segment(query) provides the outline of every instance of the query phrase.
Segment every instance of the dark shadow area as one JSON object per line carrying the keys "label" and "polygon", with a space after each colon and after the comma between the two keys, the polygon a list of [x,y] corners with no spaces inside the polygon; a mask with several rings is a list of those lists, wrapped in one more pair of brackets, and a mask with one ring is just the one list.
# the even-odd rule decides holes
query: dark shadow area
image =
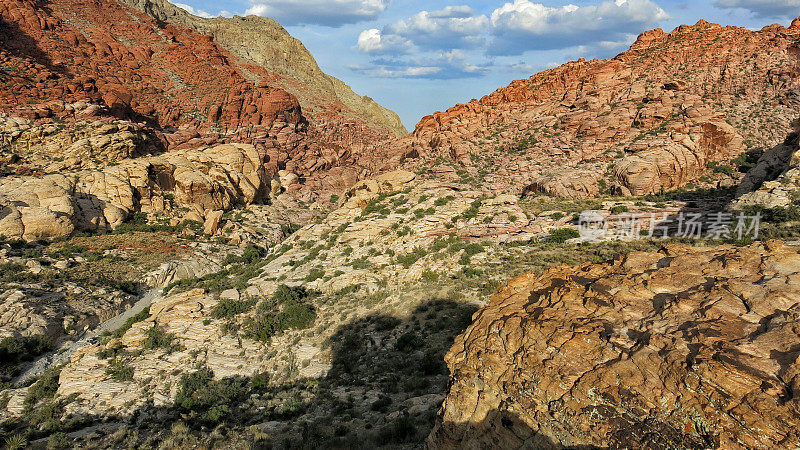
{"label": "dark shadow area", "polygon": [[[470,323],[476,306],[448,300],[433,300],[419,305],[408,317],[400,318],[387,314],[373,314],[342,324],[328,341],[331,351],[331,370],[322,379],[303,379],[281,384],[269,383],[267,374],[249,377],[215,378],[203,368],[183,374],[175,405],[168,407],[145,406],[131,416],[100,420],[93,417],[59,417],[57,413],[65,407],[64,401],[46,403],[44,409],[51,412],[45,420],[33,410],[21,420],[0,426],[0,439],[21,434],[30,442],[44,442],[55,434],[76,445],[82,442],[100,446],[147,445],[176,437],[173,425],[189,428],[178,436],[182,445],[207,445],[210,433],[247,442],[254,448],[421,448],[434,426],[439,408],[448,391],[449,373],[443,359],[454,340]],[[92,429],[99,426],[103,431],[92,435]]]}
{"label": "dark shadow area", "polygon": [[[64,64],[55,64],[46,52],[40,48],[37,40],[26,33],[17,25],[0,18],[0,49],[4,50],[17,57],[31,60],[45,67],[49,70],[53,72],[65,75],[69,75],[69,70]],[[43,0],[38,0],[36,6],[37,9],[48,15],[52,15],[52,10],[46,5],[50,2]]]}

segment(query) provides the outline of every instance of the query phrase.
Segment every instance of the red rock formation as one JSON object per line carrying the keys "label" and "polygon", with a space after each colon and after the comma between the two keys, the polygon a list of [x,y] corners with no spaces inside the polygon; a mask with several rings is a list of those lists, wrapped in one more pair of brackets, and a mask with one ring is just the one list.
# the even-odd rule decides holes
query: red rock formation
{"label": "red rock formation", "polygon": [[[485,170],[494,172],[492,186],[497,190],[518,192],[535,182],[541,185],[549,170],[556,169],[573,179],[576,172],[595,171],[594,181],[619,171],[642,158],[637,144],[644,139],[665,150],[646,159],[661,161],[657,168],[649,161],[643,176],[611,177],[605,183],[618,185],[617,191],[644,193],[680,187],[704,174],[707,162],[729,160],[749,147],[771,147],[783,140],[800,105],[800,65],[797,58],[800,18],[789,27],[772,26],[756,31],[735,27],[723,27],[703,21],[665,33],[659,29],[643,33],[628,51],[608,60],[574,61],[515,82],[486,96],[422,118],[412,136],[393,146],[390,156],[400,157],[405,149],[414,149],[423,159],[405,164],[410,169],[430,167],[440,157],[456,162],[474,176],[482,159],[492,162]],[[551,180],[553,185],[569,184],[565,181]],[[668,166],[662,165],[665,160],[674,161]],[[614,167],[617,157],[624,159]],[[599,189],[581,189],[590,193]]]}
{"label": "red rock formation", "polygon": [[659,253],[634,252],[613,263],[554,268],[540,277],[523,274],[497,293],[455,343],[445,359],[451,371],[451,387],[429,441],[430,448],[553,448],[574,447],[649,448],[793,448],[800,445],[800,399],[794,394],[800,386],[800,335],[798,326],[800,255],[797,248],[770,241],[742,248],[728,246],[700,249],[672,245]]}
{"label": "red rock formation", "polygon": [[102,118],[106,116],[147,123],[170,149],[194,148],[221,142],[242,142],[256,145],[273,177],[281,169],[293,170],[308,183],[303,190],[307,200],[315,198],[325,186],[337,186],[352,178],[348,173],[344,180],[321,181],[339,172],[327,173],[333,166],[367,164],[375,156],[367,152],[356,158],[350,149],[388,138],[387,130],[376,130],[342,112],[345,105],[320,98],[315,108],[304,116],[297,98],[276,85],[291,82],[252,64],[241,61],[213,42],[211,38],[179,25],[161,22],[116,0],[0,0],[0,112],[33,120]]}
{"label": "red rock formation", "polygon": [[276,120],[296,124],[302,121],[298,101],[282,90],[270,88],[266,83],[250,83],[246,74],[229,55],[208,38],[181,27],[157,23],[149,17],[115,1],[71,0],[3,0],[0,4],[2,50],[0,62],[6,70],[0,100],[7,110],[41,100],[71,102],[87,100],[107,105],[116,117],[151,119],[162,127],[187,125],[210,126],[205,120],[217,109],[215,122],[224,127],[251,125],[271,126]]}

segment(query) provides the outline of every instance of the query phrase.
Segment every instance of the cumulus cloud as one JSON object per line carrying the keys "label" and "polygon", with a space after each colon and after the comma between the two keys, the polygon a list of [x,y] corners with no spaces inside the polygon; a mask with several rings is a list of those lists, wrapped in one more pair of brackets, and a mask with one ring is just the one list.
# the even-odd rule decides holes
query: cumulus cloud
{"label": "cumulus cloud", "polygon": [[714,4],[718,7],[728,9],[736,9],[736,8],[748,10],[756,16],[762,18],[794,18],[800,15],[800,0],[716,0]]}
{"label": "cumulus cloud", "polygon": [[206,18],[211,18],[215,16],[203,10],[195,8],[189,5],[181,3],[174,3],[172,4],[196,16]]}
{"label": "cumulus cloud", "polygon": [[514,3],[506,3],[491,14],[492,33],[495,35],[490,48],[491,53],[499,55],[516,55],[528,50],[543,50],[560,49],[603,41],[608,42],[621,41],[631,34],[636,34],[669,17],[665,11],[650,0],[627,0],[605,1],[597,5],[585,6],[568,5],[559,7],[550,7],[527,0],[514,0]]}
{"label": "cumulus cloud", "polygon": [[373,54],[384,54],[391,53],[395,54],[412,52],[417,47],[410,41],[400,36],[389,34],[383,35],[379,29],[369,29],[361,32],[357,41],[357,48],[363,52]]}
{"label": "cumulus cloud", "polygon": [[[488,71],[489,63],[470,64],[469,60],[491,61],[495,58],[519,55],[531,50],[566,50],[580,55],[597,54],[612,54],[625,48],[633,42],[637,34],[670,16],[652,0],[604,0],[594,5],[550,7],[530,0],[514,0],[494,10],[489,16],[478,13],[468,6],[450,6],[436,11],[423,11],[383,27],[364,30],[359,36],[356,48],[373,57],[374,68],[359,67],[354,69],[374,76],[387,77],[465,77],[480,76]],[[523,63],[510,65],[501,61],[498,70],[522,71],[526,67]],[[447,71],[452,71],[453,75],[443,75]],[[741,0],[716,0],[721,1],[745,1]]]}
{"label": "cumulus cloud", "polygon": [[344,25],[377,18],[389,5],[392,0],[251,0],[252,5],[245,13],[273,18],[285,26],[309,24],[337,27]]}
{"label": "cumulus cloud", "polygon": [[[381,53],[391,49],[407,49],[411,46],[434,50],[475,47],[481,45],[485,38],[484,33],[489,24],[489,18],[483,15],[476,15],[470,6],[450,6],[441,10],[431,11],[422,11],[410,17],[387,26],[380,30],[376,29],[366,30],[359,38],[358,49],[368,53]],[[370,45],[379,41],[382,45]]]}

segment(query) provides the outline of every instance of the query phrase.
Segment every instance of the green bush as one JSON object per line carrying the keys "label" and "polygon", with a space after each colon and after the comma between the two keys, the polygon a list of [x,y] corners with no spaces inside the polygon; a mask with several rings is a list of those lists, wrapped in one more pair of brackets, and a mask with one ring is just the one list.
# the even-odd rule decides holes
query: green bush
{"label": "green bush", "polygon": [[145,309],[134,316],[126,320],[126,321],[121,327],[114,331],[111,335],[114,338],[120,338],[131,328],[134,323],[137,323],[147,319],[150,315],[149,313],[149,309]]}
{"label": "green bush", "polygon": [[406,268],[410,267],[420,259],[427,255],[427,251],[421,247],[417,247],[411,253],[404,255],[398,255],[396,258],[398,263],[402,265]]}
{"label": "green bush", "polygon": [[468,209],[461,214],[461,218],[462,217],[466,219],[476,218],[479,212],[479,209],[482,204],[483,199],[481,198],[473,201]]}
{"label": "green bush", "polygon": [[124,360],[120,359],[113,359],[109,364],[109,366],[106,370],[106,375],[110,376],[113,380],[123,382],[133,380],[134,368],[126,364]]}
{"label": "green bush", "polygon": [[708,167],[715,173],[719,173],[727,175],[733,177],[735,173],[733,167],[726,165],[722,165],[716,162],[708,162]]}
{"label": "green bush", "polygon": [[325,271],[321,269],[316,268],[312,268],[309,272],[309,274],[305,277],[305,281],[308,282],[312,282],[325,276]]}
{"label": "green bush", "polygon": [[558,243],[564,243],[571,239],[581,237],[578,231],[574,229],[570,228],[552,229],[549,234],[549,240]]}
{"label": "green bush", "polygon": [[245,336],[252,339],[267,342],[274,336],[290,329],[304,329],[312,326],[316,318],[315,309],[307,301],[317,294],[300,287],[289,287],[282,284],[270,300],[259,305],[258,314],[245,325]]}
{"label": "green bush", "polygon": [[28,271],[26,267],[19,264],[5,263],[0,265],[0,282],[10,283],[8,282],[21,283],[35,281],[36,277]]}
{"label": "green bush", "polygon": [[424,281],[431,282],[437,282],[440,276],[438,273],[430,271],[424,271],[421,276]]}
{"label": "green bush", "polygon": [[407,352],[421,348],[425,343],[419,336],[412,332],[408,332],[400,336],[396,342],[395,347],[398,351]]}
{"label": "green bush", "polygon": [[37,381],[29,387],[24,403],[30,407],[36,405],[40,400],[49,399],[54,397],[59,386],[59,379],[61,367],[56,367],[48,370],[38,377]]}
{"label": "green bush", "polygon": [[182,375],[175,401],[175,405],[186,412],[191,413],[191,417],[199,418],[201,422],[209,424],[216,424],[221,422],[237,404],[245,400],[249,393],[246,379],[241,377],[234,377],[215,380],[213,372],[206,367],[196,372]]}
{"label": "green bush", "polygon": [[169,352],[177,351],[180,347],[179,344],[175,343],[175,336],[167,332],[161,327],[154,323],[152,327],[147,332],[147,336],[143,344],[143,348],[146,350],[165,349]]}
{"label": "green bush", "polygon": [[630,211],[629,210],[628,206],[624,205],[617,205],[610,208],[610,213],[613,214],[618,214],[626,212]]}
{"label": "green bush", "polygon": [[256,302],[256,299],[236,300],[225,298],[221,298],[211,311],[211,316],[218,319],[226,318],[230,318],[242,313],[246,312],[252,309]]}
{"label": "green bush", "polygon": [[7,381],[14,377],[18,371],[18,365],[22,362],[31,360],[37,356],[51,350],[52,346],[49,340],[42,336],[34,336],[36,337],[17,338],[7,337],[0,340],[0,381]]}
{"label": "green bush", "polygon": [[800,221],[800,207],[795,205],[791,205],[787,207],[766,208],[759,206],[753,206],[744,208],[742,212],[746,215],[753,216],[757,214],[761,215],[763,221],[778,224],[789,222]]}

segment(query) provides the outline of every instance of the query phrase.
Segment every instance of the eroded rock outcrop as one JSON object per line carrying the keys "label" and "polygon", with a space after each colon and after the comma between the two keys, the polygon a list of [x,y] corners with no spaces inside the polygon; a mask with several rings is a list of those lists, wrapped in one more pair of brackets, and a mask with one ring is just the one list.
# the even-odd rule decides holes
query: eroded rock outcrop
{"label": "eroded rock outcrop", "polygon": [[206,35],[212,36],[215,42],[246,61],[250,61],[281,77],[277,82],[299,99],[304,109],[310,110],[320,106],[332,113],[349,115],[364,121],[372,128],[386,130],[397,136],[408,134],[397,114],[383,107],[370,98],[358,95],[342,81],[322,72],[314,58],[301,42],[292,36],[279,24],[270,18],[254,16],[226,18],[222,17],[204,18],[195,16],[165,0],[122,0],[158,20],[184,25]]}
{"label": "eroded rock outcrop", "polygon": [[[800,104],[800,68],[797,43],[800,31],[797,27],[769,26],[757,31],[701,21],[692,26],[681,26],[669,33],[659,30],[643,33],[630,49],[610,60],[576,60],[514,82],[486,96],[422,118],[411,136],[379,150],[388,153],[384,160],[414,171],[433,168],[443,170],[455,163],[472,178],[488,172],[492,191],[509,192],[534,191],[571,198],[591,196],[595,189],[589,180],[576,186],[573,173],[593,170],[606,186],[622,193],[649,194],[699,183],[711,188],[738,175],[726,176],[709,169],[708,162],[729,161],[749,148],[771,148],[786,136]],[[561,174],[548,173],[555,166]]]}
{"label": "eroded rock outcrop", "polygon": [[174,152],[154,157],[129,160],[103,170],[85,171],[72,174],[56,174],[38,178],[8,178],[0,181],[0,234],[8,238],[31,240],[69,235],[74,230],[90,231],[116,228],[135,212],[172,215],[181,214],[180,208],[186,208],[191,217],[200,220],[215,211],[228,210],[237,205],[247,205],[262,199],[267,192],[265,172],[254,146],[238,144],[226,144],[205,149]]}
{"label": "eroded rock outcrop", "polygon": [[800,200],[800,121],[795,121],[795,130],[783,143],[763,153],[754,166],[747,174],[740,185],[737,192],[739,196],[732,206],[739,209],[750,206],[758,206],[766,208],[787,207]]}
{"label": "eroded rock outcrop", "polygon": [[446,358],[453,383],[441,411],[440,421],[428,440],[432,448],[500,448],[580,446],[673,448],[677,447],[770,448],[798,446],[800,437],[797,431],[800,403],[794,394],[800,385],[798,314],[800,307],[800,249],[775,242],[738,247],[693,248],[669,245],[659,253],[634,252],[612,263],[555,268],[541,276],[521,275],[499,291],[487,306],[474,316],[474,323],[456,341]]}

